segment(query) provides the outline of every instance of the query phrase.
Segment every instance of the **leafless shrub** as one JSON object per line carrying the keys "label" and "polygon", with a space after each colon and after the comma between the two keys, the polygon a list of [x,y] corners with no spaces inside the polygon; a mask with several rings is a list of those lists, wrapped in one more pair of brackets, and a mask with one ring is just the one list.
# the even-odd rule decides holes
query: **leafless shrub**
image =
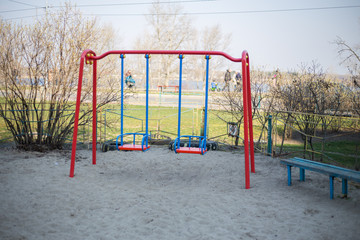
{"label": "leafless shrub", "polygon": [[[17,145],[29,149],[40,145],[49,148],[61,148],[66,138],[73,129],[74,117],[74,103],[77,87],[79,60],[83,50],[89,48],[100,52],[112,45],[113,37],[112,30],[108,27],[99,26],[96,20],[83,18],[79,12],[73,7],[67,5],[57,12],[47,14],[44,18],[38,20],[32,25],[17,25],[0,20],[0,91],[3,101],[0,105],[0,116],[4,118],[7,127],[11,132]],[[109,76],[115,67],[110,62],[110,58],[99,63],[99,86],[107,86],[98,91],[98,108],[117,99],[117,82]],[[91,101],[92,91],[92,85],[91,68],[86,65],[83,87],[82,103]],[[90,119],[90,109],[83,107],[80,116],[80,125],[86,124]]]}

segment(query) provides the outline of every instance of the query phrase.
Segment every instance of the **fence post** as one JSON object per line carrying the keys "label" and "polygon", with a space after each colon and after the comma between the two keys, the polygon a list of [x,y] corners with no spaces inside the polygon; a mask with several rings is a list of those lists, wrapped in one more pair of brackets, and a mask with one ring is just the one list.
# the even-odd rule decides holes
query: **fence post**
{"label": "fence post", "polygon": [[161,128],[161,122],[160,124],[161,119],[157,119],[157,134],[160,134]]}
{"label": "fence post", "polygon": [[[98,126],[98,114],[97,112],[97,117],[96,121],[97,119],[96,126],[98,132],[99,130],[99,135],[100,139],[99,137],[99,142],[101,142],[103,132],[102,134],[102,128],[101,123],[99,128]],[[100,124],[102,121],[103,115],[101,113],[101,108],[99,113],[100,115]],[[98,140],[98,135],[96,131],[96,143]]]}
{"label": "fence post", "polygon": [[106,131],[107,123],[106,112],[107,112],[105,109],[104,118],[104,138],[103,143],[107,142],[106,141]]}
{"label": "fence post", "polygon": [[193,107],[192,112],[192,135],[195,135],[195,129],[194,120],[194,116],[195,112]]}
{"label": "fence post", "polygon": [[267,155],[271,156],[272,154],[272,115],[269,115],[268,118],[268,142],[267,151]]}
{"label": "fence post", "polygon": [[204,131],[205,117],[205,109],[203,108],[201,112],[202,113],[201,118],[201,123],[200,132],[200,136],[204,136]]}

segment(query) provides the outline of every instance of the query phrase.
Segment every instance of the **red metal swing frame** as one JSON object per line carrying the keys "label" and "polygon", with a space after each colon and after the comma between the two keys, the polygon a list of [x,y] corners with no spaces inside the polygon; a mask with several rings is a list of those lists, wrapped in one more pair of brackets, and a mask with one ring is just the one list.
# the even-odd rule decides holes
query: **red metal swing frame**
{"label": "red metal swing frame", "polygon": [[247,51],[242,51],[242,58],[234,58],[224,52],[216,51],[199,51],[177,50],[115,50],[106,52],[101,55],[97,56],[94,51],[87,49],[81,54],[80,62],[78,84],[76,102],[73,137],[70,170],[70,178],[74,177],[76,149],[77,145],[78,124],[79,116],[82,85],[83,78],[84,64],[88,64],[93,65],[93,107],[92,111],[93,115],[92,128],[92,164],[96,166],[96,142],[97,144],[96,135],[96,121],[97,101],[96,97],[97,89],[97,61],[109,55],[132,54],[151,54],[156,55],[160,54],[173,55],[197,55],[222,56],[234,62],[242,62],[243,94],[244,127],[244,142],[245,164],[245,188],[250,189],[250,170],[249,161],[251,164],[251,172],[255,173],[254,151],[253,138],[252,110],[251,97],[249,55]]}

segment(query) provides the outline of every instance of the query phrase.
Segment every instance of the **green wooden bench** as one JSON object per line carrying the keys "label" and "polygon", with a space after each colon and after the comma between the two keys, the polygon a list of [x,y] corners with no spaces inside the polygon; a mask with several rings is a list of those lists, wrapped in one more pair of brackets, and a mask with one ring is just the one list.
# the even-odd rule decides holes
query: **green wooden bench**
{"label": "green wooden bench", "polygon": [[300,181],[305,181],[305,170],[309,170],[324,174],[329,176],[330,186],[330,199],[334,199],[334,178],[336,177],[342,179],[342,194],[347,198],[348,190],[348,181],[360,182],[360,172],[327,164],[322,163],[308,160],[300,158],[295,157],[293,158],[280,160],[280,163],[287,166],[288,176],[288,185],[291,186],[291,167],[298,167],[300,170]]}

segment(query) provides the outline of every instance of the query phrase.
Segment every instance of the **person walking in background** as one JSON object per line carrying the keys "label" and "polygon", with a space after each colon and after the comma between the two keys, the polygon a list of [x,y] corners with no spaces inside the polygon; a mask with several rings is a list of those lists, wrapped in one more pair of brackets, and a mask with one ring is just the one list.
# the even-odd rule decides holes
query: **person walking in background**
{"label": "person walking in background", "polygon": [[214,79],[211,84],[211,86],[210,90],[213,91],[214,91],[218,90],[219,91],[217,87],[217,84]]}
{"label": "person walking in background", "polygon": [[227,70],[224,77],[225,87],[224,85],[223,91],[227,90],[226,89],[226,87],[229,92],[229,84],[231,80],[231,69],[227,69]]}
{"label": "person walking in background", "polygon": [[135,84],[135,81],[132,77],[131,72],[129,69],[125,74],[125,82],[128,87],[128,88],[132,88]]}
{"label": "person walking in background", "polygon": [[237,91],[241,91],[242,88],[241,87],[242,79],[240,71],[236,73],[235,80],[235,88]]}

